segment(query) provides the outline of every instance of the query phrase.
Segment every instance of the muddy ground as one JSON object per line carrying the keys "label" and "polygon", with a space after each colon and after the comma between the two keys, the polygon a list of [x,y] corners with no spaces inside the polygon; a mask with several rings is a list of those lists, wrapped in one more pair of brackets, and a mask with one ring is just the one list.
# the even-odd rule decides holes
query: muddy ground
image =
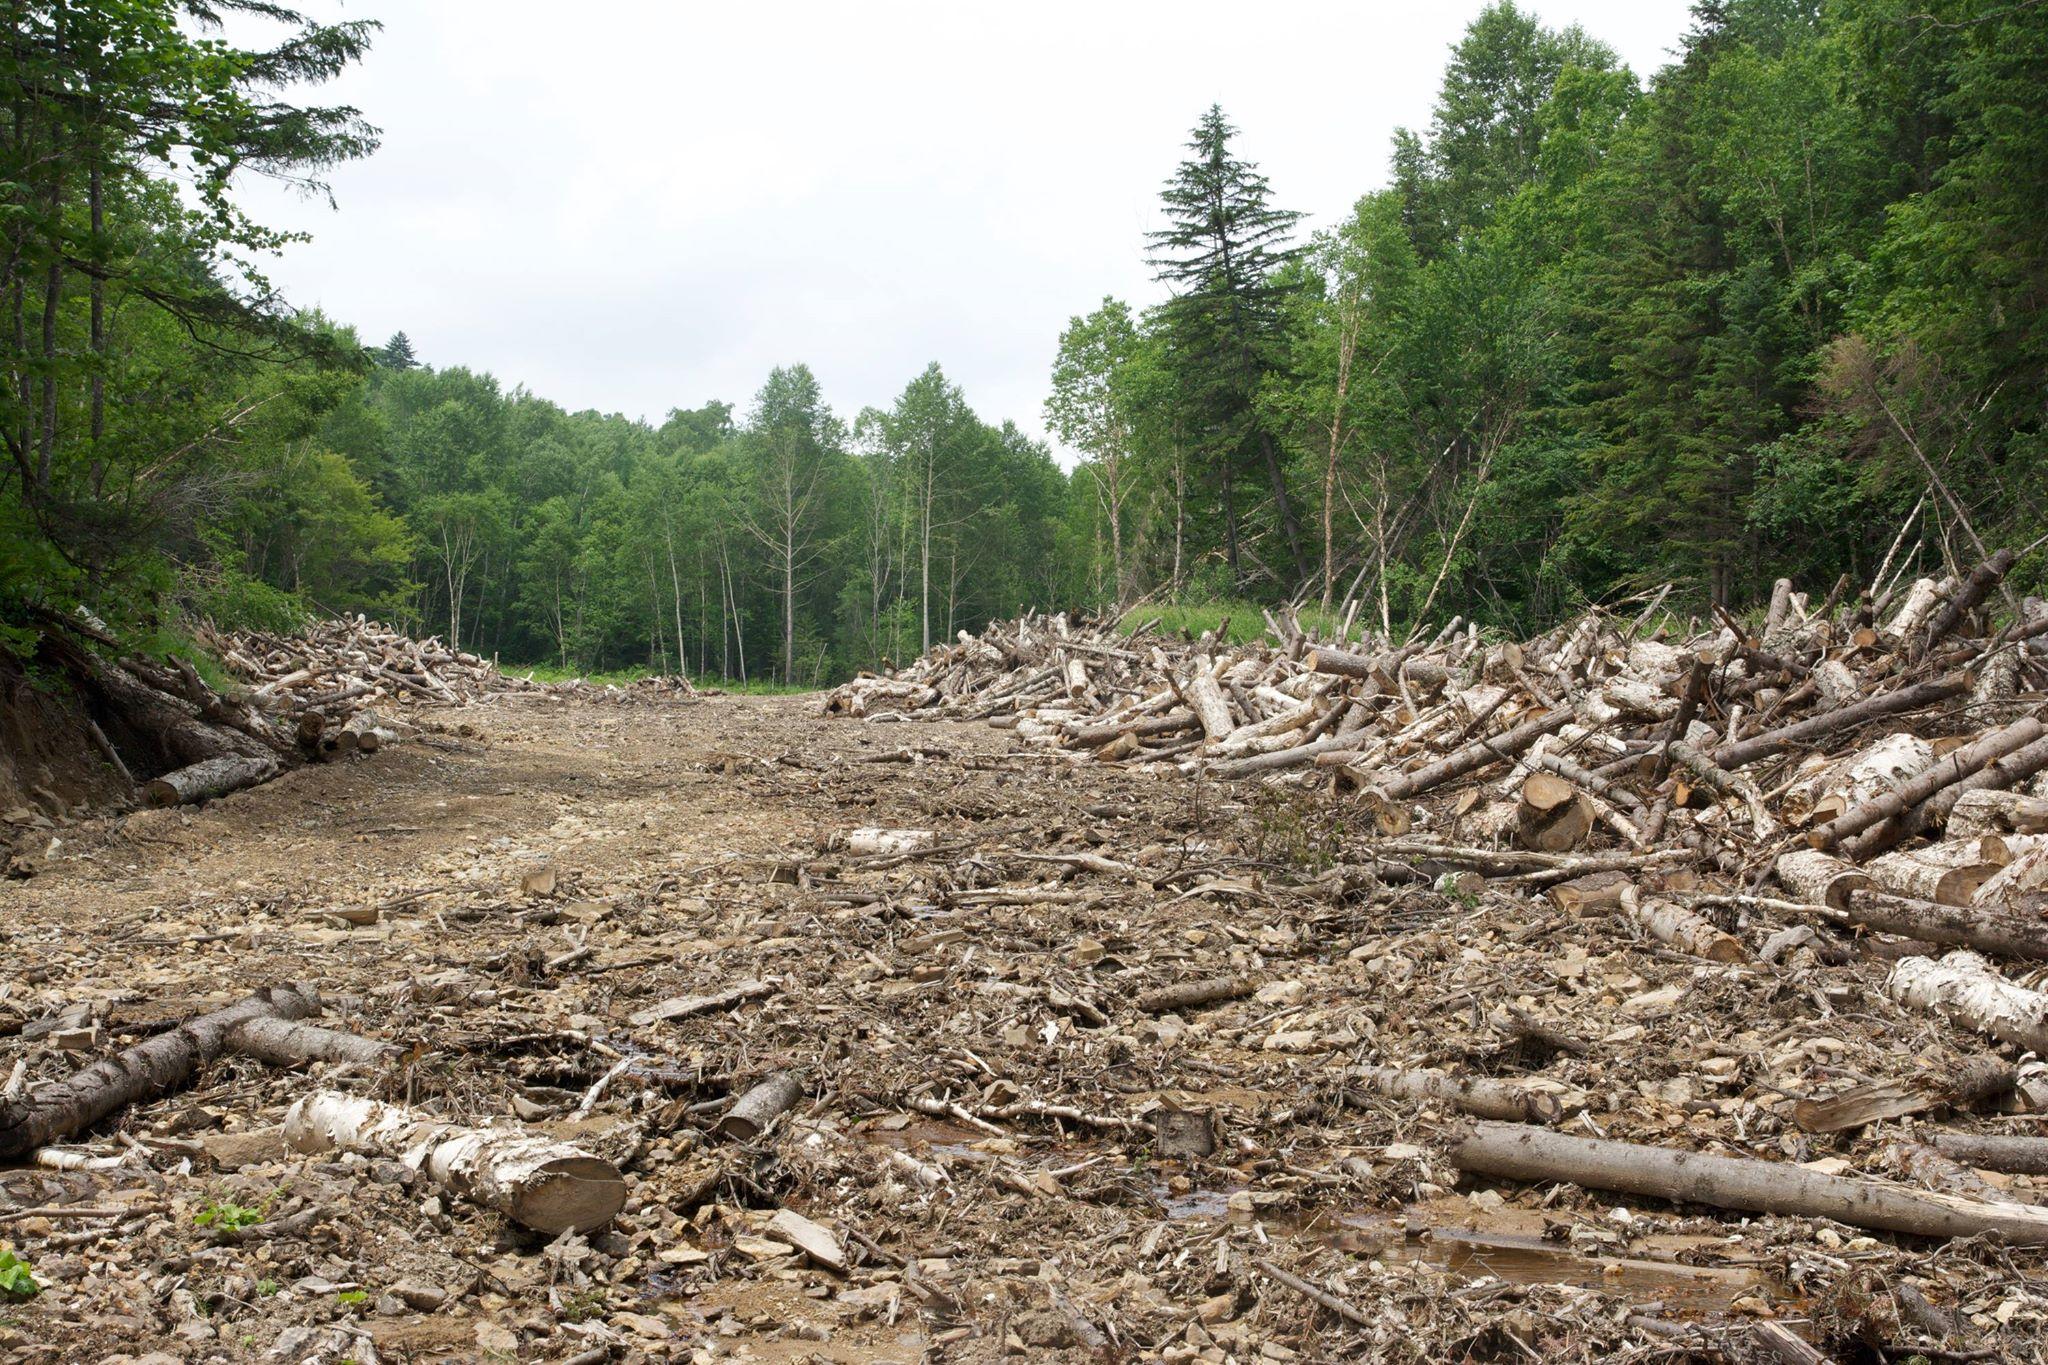
{"label": "muddy ground", "polygon": [[[1875,1077],[1952,1066],[1977,1043],[1882,1001],[1884,962],[1798,950],[1773,963],[1708,964],[1639,940],[1617,920],[1564,918],[1508,884],[1450,894],[1385,880],[1331,798],[1143,776],[1018,751],[1003,731],[967,724],[872,725],[818,717],[809,698],[616,704],[535,695],[436,713],[426,741],[300,771],[202,809],[139,813],[32,834],[35,876],[0,885],[0,1068],[33,1085],[266,982],[309,981],[328,999],[328,1024],[415,1045],[399,1072],[291,1073],[232,1058],[177,1095],[129,1110],[73,1150],[121,1161],[103,1170],[0,1169],[0,1243],[26,1259],[43,1292],[0,1301],[0,1360],[488,1360],[1452,1360],[1766,1358],[1755,1324],[1777,1320],[1834,1359],[2041,1359],[2048,1293],[2042,1255],[1985,1243],[1912,1245],[1847,1227],[1462,1180],[1442,1154],[1455,1114],[1359,1094],[1343,1069],[1377,1061],[1536,1081],[1582,1112],[1572,1131],[1882,1174],[1883,1135],[1807,1138],[1780,1117],[1791,1100]],[[549,1242],[434,1191],[398,1161],[286,1152],[277,1127],[291,1100],[323,1085],[415,1103],[450,1119],[534,1123],[621,1163],[632,1191],[608,1230]],[[752,1143],[711,1133],[729,1100],[779,1070],[800,1076],[805,1100]],[[1137,1009],[1142,990],[1227,971],[1252,977],[1256,995],[1177,1015]],[[849,855],[837,846],[857,826],[929,828],[937,846],[910,858]],[[713,1014],[633,1025],[636,1010],[755,979],[768,991]],[[822,1267],[765,1226],[784,1207],[834,1231],[848,1265]],[[1161,1150],[1160,1130],[1212,1121],[1215,1151]],[[1075,864],[1088,852],[1148,870],[1136,880]],[[1343,1317],[1282,1282],[1277,1269],[1349,1306]],[[2011,1198],[2036,1198],[2029,1178],[1991,1176]]]}

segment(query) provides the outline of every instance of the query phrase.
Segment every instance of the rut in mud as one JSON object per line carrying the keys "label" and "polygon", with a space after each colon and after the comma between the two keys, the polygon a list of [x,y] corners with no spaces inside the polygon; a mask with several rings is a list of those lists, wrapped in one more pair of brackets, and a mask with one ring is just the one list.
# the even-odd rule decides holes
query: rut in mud
{"label": "rut in mud", "polygon": [[[1894,1340],[1938,1326],[1956,1349],[2036,1349],[2044,1307],[2038,1254],[1978,1243],[1919,1246],[1801,1219],[1754,1219],[1542,1186],[1461,1181],[1445,1154],[1461,1120],[1441,1104],[1375,1095],[1355,1082],[1359,1065],[1427,1066],[1518,1082],[1585,1107],[1580,1133],[1849,1165],[1856,1139],[1800,1136],[1776,1117],[1791,1096],[1898,1069],[1895,1039],[1865,1006],[1883,965],[1711,963],[1514,896],[1374,882],[1337,802],[1071,765],[980,725],[863,726],[819,718],[811,699],[596,702],[533,694],[445,713],[441,731],[364,759],[310,767],[201,808],[152,811],[61,830],[37,877],[8,885],[1,1060],[29,1086],[268,982],[307,981],[327,999],[327,1025],[407,1045],[401,1068],[283,1070],[231,1055],[174,1095],[129,1109],[70,1149],[97,1169],[0,1169],[0,1240],[27,1259],[44,1292],[0,1308],[0,1353],[36,1363],[105,1355],[186,1359],[830,1359],[1471,1359],[1748,1352],[1765,1318],[1820,1340]],[[626,1211],[605,1229],[548,1240],[450,1195],[389,1157],[287,1151],[279,1128],[292,1101],[325,1087],[379,1096],[462,1122],[513,1121],[579,1144],[627,1173]],[[778,1073],[795,1077],[801,1097],[757,1134],[727,1121],[737,1098]],[[1243,980],[1235,996],[1176,1011],[1139,1008],[1144,991],[1221,975]],[[924,846],[862,854],[848,843],[856,828],[931,831]],[[1952,1067],[1951,1043],[1925,1031],[1916,1064]]]}

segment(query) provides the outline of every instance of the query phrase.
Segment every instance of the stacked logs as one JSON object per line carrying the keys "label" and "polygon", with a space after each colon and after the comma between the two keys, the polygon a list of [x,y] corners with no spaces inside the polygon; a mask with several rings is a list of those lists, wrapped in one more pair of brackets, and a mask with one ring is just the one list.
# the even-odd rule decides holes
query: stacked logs
{"label": "stacked logs", "polygon": [[[1782,580],[1761,624],[1719,613],[1709,629],[1645,609],[1630,616],[1599,609],[1526,642],[1491,642],[1462,620],[1401,643],[1375,637],[1322,639],[1291,616],[1268,616],[1265,643],[1245,645],[1035,614],[956,639],[889,676],[862,676],[827,695],[824,712],[882,721],[922,718],[981,719],[1067,761],[1116,763],[1148,771],[1330,788],[1368,813],[1381,854],[1422,868],[1535,877],[1557,889],[1583,875],[1690,863],[1708,875],[1707,908],[1783,909],[1937,944],[2048,959],[2048,928],[2027,912],[2048,903],[2048,604],[2030,598],[1991,616],[1992,592],[2014,559],[2002,553],[1964,576],[1920,579],[1883,598],[1836,591],[1816,606]],[[1626,908],[1656,938],[1711,957],[1730,942],[1685,906],[1650,899]],[[1978,965],[1928,961],[1943,982]],[[1786,896],[1758,896],[1772,875]],[[2048,1041],[2048,996],[2036,1024]]]}

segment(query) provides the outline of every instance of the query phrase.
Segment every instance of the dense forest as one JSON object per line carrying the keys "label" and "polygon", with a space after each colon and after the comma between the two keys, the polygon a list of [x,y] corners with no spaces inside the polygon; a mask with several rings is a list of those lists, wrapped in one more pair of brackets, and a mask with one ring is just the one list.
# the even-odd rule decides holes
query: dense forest
{"label": "dense forest", "polygon": [[[1868,574],[1893,548],[1923,566],[1964,565],[2048,528],[2048,5],[2035,0],[1702,0],[1673,63],[1644,80],[1589,33],[1550,30],[1506,0],[1485,9],[1452,52],[1427,126],[1394,134],[1387,179],[1340,222],[1314,230],[1240,153],[1222,109],[1200,115],[1147,242],[1160,301],[1101,300],[1048,343],[1048,426],[1083,459],[1070,473],[1012,422],[983,418],[935,362],[886,409],[837,415],[796,355],[752,393],[672,410],[660,424],[562,407],[394,338],[368,347],[341,320],[295,312],[261,274],[260,261],[292,244],[236,207],[237,176],[274,175],[320,193],[326,168],[374,152],[378,135],[357,110],[284,102],[366,56],[375,24],[321,25],[255,0],[41,0],[14,4],[0,99],[5,115],[0,644],[26,645],[38,616],[79,610],[171,649],[184,616],[281,623],[308,611],[373,613],[512,662],[822,682],[1031,605],[1094,608],[1167,600],[1338,603],[1356,595],[1386,628],[1458,612],[1503,630],[1527,630],[1580,605],[1672,582],[1674,606],[1750,605],[1787,573],[1810,585]],[[285,27],[272,48],[231,46],[218,21],[251,14]],[[2043,581],[2037,555],[2015,577]]]}

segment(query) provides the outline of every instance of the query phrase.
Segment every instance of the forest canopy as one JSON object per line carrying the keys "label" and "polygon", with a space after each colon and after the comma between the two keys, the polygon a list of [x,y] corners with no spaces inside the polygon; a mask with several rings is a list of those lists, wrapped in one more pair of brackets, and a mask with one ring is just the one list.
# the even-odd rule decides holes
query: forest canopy
{"label": "forest canopy", "polygon": [[[280,625],[305,612],[369,612],[510,662],[826,682],[1030,606],[1106,609],[1143,600],[1341,603],[1355,595],[1385,629],[1459,613],[1506,632],[1530,631],[1581,605],[1671,583],[1674,608],[1748,607],[1783,574],[1813,585],[1867,576],[1894,544],[1925,567],[1964,565],[2042,534],[2048,487],[2048,5],[1997,0],[1702,0],[1673,62],[1645,79],[1579,28],[1553,30],[1506,0],[1485,9],[1452,52],[1427,122],[1393,135],[1385,180],[1338,222],[1312,228],[1249,160],[1223,108],[1199,112],[1178,167],[1163,155],[1158,227],[1140,244],[1160,282],[1157,301],[1085,300],[1049,352],[1047,425],[1080,459],[1070,472],[1014,423],[980,415],[936,361],[884,408],[837,414],[796,355],[751,393],[672,409],[660,423],[563,407],[395,337],[367,347],[342,320],[293,311],[257,265],[292,244],[236,207],[238,177],[280,176],[319,194],[328,167],[375,152],[377,133],[354,108],[289,102],[367,55],[373,23],[321,24],[257,0],[10,2],[12,46],[0,74],[6,118],[0,494],[0,643],[23,647],[37,618],[79,609],[162,648],[187,615]],[[281,36],[263,49],[231,45],[221,19],[260,16]],[[2038,554],[2014,575],[2021,589],[2044,581]]]}

